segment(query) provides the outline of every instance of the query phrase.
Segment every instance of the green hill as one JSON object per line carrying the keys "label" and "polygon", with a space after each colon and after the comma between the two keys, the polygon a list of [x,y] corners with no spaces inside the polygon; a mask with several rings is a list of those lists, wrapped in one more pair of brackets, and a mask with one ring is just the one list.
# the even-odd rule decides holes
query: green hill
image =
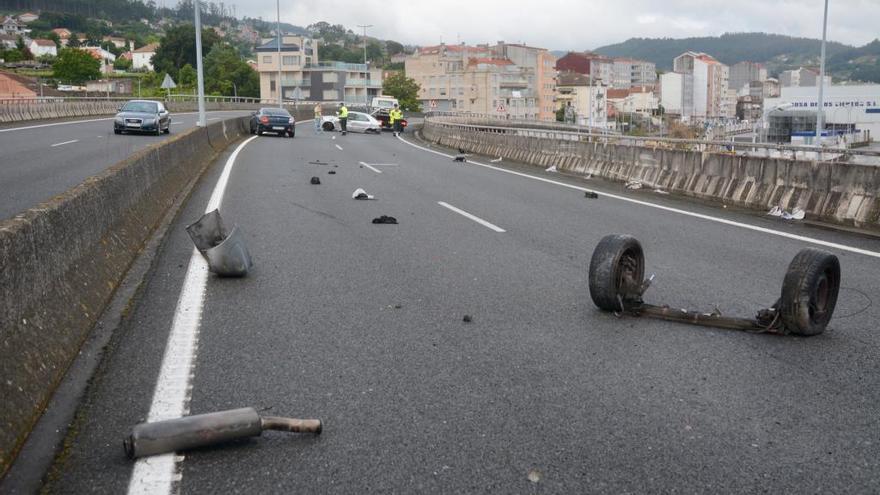
{"label": "green hill", "polygon": [[[717,37],[696,37],[680,39],[662,38],[633,38],[621,43],[604,46],[596,49],[597,53],[608,56],[636,58],[654,62],[659,70],[672,70],[672,62],[675,57],[688,50],[708,53],[729,66],[742,61],[762,62],[766,65],[770,74],[775,75],[783,70],[805,66],[818,66],[821,40],[763,33],[727,33]],[[880,42],[876,41],[859,48],[833,41],[826,44],[828,71],[837,78],[852,78],[869,81],[880,82],[876,61],[880,50]]]}

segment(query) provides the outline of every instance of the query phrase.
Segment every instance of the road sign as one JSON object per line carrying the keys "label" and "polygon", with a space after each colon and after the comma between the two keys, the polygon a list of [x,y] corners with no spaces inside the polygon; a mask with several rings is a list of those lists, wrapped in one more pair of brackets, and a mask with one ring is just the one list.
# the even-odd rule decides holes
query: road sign
{"label": "road sign", "polygon": [[436,100],[431,100],[430,103],[430,108],[437,108],[437,104]]}
{"label": "road sign", "polygon": [[498,112],[505,112],[505,107],[503,105],[499,105],[497,109]]}
{"label": "road sign", "polygon": [[160,87],[163,89],[173,89],[177,87],[176,83],[173,80],[170,75],[166,73],[163,81]]}
{"label": "road sign", "polygon": [[303,99],[303,95],[302,91],[300,87],[295,87],[292,93],[292,99],[295,100],[301,100]]}

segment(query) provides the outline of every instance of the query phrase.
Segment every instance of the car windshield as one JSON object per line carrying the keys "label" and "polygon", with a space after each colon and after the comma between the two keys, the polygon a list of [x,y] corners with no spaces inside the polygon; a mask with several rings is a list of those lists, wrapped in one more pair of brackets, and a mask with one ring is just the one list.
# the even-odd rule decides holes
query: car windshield
{"label": "car windshield", "polygon": [[271,116],[275,116],[290,117],[290,113],[285,110],[279,109],[262,109],[262,114]]}
{"label": "car windshield", "polygon": [[394,101],[388,100],[377,100],[376,102],[378,107],[383,109],[388,108],[392,108],[394,104]]}
{"label": "car windshield", "polygon": [[122,111],[127,112],[158,113],[158,107],[157,103],[153,102],[127,102],[122,109]]}

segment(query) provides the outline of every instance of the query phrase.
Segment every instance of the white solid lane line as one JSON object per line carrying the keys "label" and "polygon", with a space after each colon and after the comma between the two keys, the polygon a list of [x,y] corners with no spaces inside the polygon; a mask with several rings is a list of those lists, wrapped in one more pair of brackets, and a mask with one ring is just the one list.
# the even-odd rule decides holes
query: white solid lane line
{"label": "white solid lane line", "polygon": [[[561,182],[501,168],[467,159],[467,163],[498,171],[567,188],[585,192],[595,192],[606,197],[657,209],[737,227],[821,246],[832,248],[873,257],[880,258],[880,252],[867,250],[855,247],[775,230],[698,213],[622,196],[597,191]],[[449,158],[454,158],[451,155],[417,145],[398,136],[398,139],[411,146],[421,150]]]}
{"label": "white solid lane line", "polygon": [[461,215],[490,229],[496,232],[501,233],[507,232],[505,230],[495,225],[472,214],[441,201],[442,202],[438,202],[439,205]]}
{"label": "white solid lane line", "polygon": [[50,145],[50,147],[54,147],[75,143],[80,141],[77,138],[76,140],[72,140],[63,142],[57,143]]}
{"label": "white solid lane line", "polygon": [[[115,117],[104,117],[106,118],[88,119],[84,120],[68,121],[42,124],[4,129],[0,129],[0,133],[2,133],[32,129],[75,124],[94,122],[113,120]],[[175,113],[171,115],[189,115],[196,114],[199,112],[184,112],[180,113]],[[211,111],[205,113],[226,112],[230,112],[228,111]],[[243,114],[237,116],[244,116]]]}
{"label": "white solid lane line", "polygon": [[340,145],[336,144],[335,146],[338,150],[342,151],[343,149]]}
{"label": "white solid lane line", "polygon": [[382,174],[381,170],[377,169],[369,164],[368,164],[364,162],[359,162],[359,164],[373,171],[378,174]]}
{"label": "white solid lane line", "polygon": [[[208,276],[208,264],[197,250],[193,249],[173,319],[171,331],[168,338],[158,379],[147,420],[152,422],[178,418],[188,414],[191,395],[191,383],[199,337],[200,323]],[[184,458],[170,453],[139,459],[135,465],[128,489],[128,494],[170,494],[181,477],[176,471],[176,464]],[[240,151],[257,136],[253,136],[239,145],[229,157],[213,191],[205,211],[209,212],[220,207],[231,172]]]}

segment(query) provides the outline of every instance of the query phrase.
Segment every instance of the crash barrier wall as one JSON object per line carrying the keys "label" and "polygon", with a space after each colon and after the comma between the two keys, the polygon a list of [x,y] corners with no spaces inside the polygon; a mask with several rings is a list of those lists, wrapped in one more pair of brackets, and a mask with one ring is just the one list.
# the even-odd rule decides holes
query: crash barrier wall
{"label": "crash barrier wall", "polygon": [[604,143],[599,139],[590,140],[587,136],[577,139],[540,137],[438,121],[428,118],[421,131],[424,139],[442,145],[488,156],[501,157],[544,167],[556,166],[559,171],[577,175],[589,175],[622,182],[638,181],[645,187],[698,198],[766,211],[775,205],[788,210],[798,207],[805,210],[808,219],[851,225],[869,230],[880,230],[880,166],[748,156],[723,153]]}

